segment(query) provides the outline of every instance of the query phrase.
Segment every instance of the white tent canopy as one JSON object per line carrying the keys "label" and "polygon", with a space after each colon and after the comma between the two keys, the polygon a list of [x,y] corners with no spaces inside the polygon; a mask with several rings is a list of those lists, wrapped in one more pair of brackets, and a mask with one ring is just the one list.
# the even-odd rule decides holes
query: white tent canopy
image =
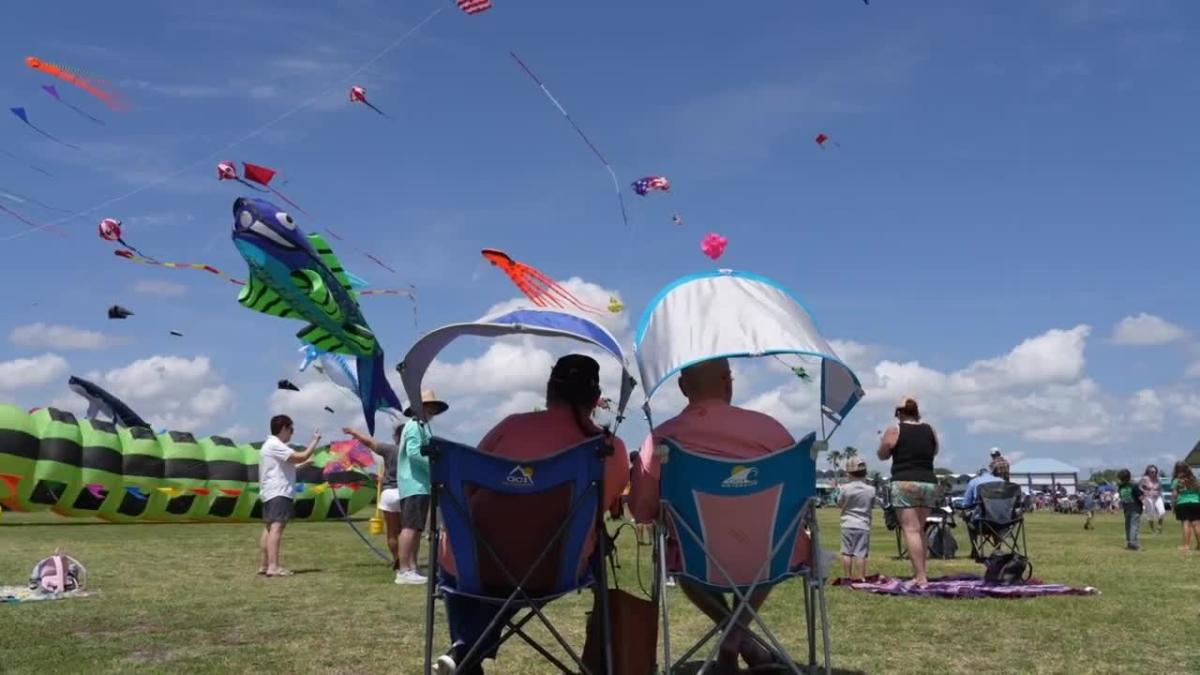
{"label": "white tent canopy", "polygon": [[837,426],[865,394],[856,375],[837,355],[818,330],[814,320],[800,301],[775,281],[750,273],[720,270],[681,278],[665,287],[649,305],[639,322],[634,347],[649,412],[649,400],[663,383],[687,366],[715,358],[793,354],[821,358],[821,398],[823,414]]}
{"label": "white tent canopy", "polygon": [[[591,320],[569,313],[545,310],[518,310],[473,322],[447,325],[426,334],[412,346],[398,367],[409,402],[421,400],[421,384],[427,370],[439,353],[454,340],[463,336],[474,336],[491,338],[517,334],[528,334],[549,337],[563,337],[594,345],[615,357],[622,367],[622,378],[618,409],[618,419],[622,416],[636,383],[628,371],[626,359],[619,344],[609,331]],[[420,405],[412,407],[415,413],[422,414],[423,409]]]}

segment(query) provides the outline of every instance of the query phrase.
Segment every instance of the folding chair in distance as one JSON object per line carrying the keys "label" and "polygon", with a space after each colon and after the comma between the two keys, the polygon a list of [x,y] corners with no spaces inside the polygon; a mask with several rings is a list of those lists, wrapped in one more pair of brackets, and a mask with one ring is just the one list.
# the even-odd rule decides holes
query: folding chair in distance
{"label": "folding chair in distance", "polygon": [[[434,603],[436,594],[459,595],[499,607],[496,617],[457,666],[461,672],[481,663],[487,650],[517,636],[561,671],[591,673],[579,655],[540,609],[550,601],[597,584],[606,588],[605,545],[602,507],[604,460],[612,451],[610,442],[603,435],[544,459],[518,462],[435,437],[425,451],[430,459],[432,512],[440,513],[445,535],[435,523],[430,532],[430,581],[427,590],[425,648],[426,674],[432,669],[434,629]],[[527,633],[524,626],[536,617],[572,661],[570,667]],[[503,514],[471,509],[471,495],[480,491],[488,491],[504,499]],[[547,538],[516,553],[503,540],[534,536],[539,527],[530,527],[530,520],[554,528]],[[442,536],[447,536],[457,570],[452,580],[441,572],[436,554]],[[607,593],[597,594],[602,630],[608,631]],[[595,552],[587,561],[582,556],[589,538],[596,542]],[[499,631],[495,643],[487,639]],[[606,633],[604,643],[611,646]]]}
{"label": "folding chair in distance", "polygon": [[666,584],[665,534],[669,532],[679,549],[681,568],[674,572],[712,591],[734,594],[733,610],[674,662],[671,656],[669,603],[663,602],[664,662],[678,669],[715,637],[704,664],[713,663],[721,643],[735,627],[743,611],[751,617],[746,632],[783,661],[792,672],[799,673],[794,660],[749,601],[757,590],[770,588],[794,576],[803,580],[806,632],[809,649],[809,672],[816,666],[818,620],[821,635],[824,667],[827,673],[830,665],[830,640],[825,594],[826,571],[821,568],[819,525],[816,518],[815,462],[811,453],[816,434],[810,434],[794,446],[750,460],[733,460],[687,451],[668,439],[658,451],[666,453],[662,463],[658,569],[660,589]]}
{"label": "folding chair in distance", "polygon": [[978,487],[979,517],[973,520],[969,531],[977,561],[984,561],[993,553],[1018,553],[1027,557],[1027,545],[1024,526],[1024,497],[1019,485],[1008,482],[991,482]]}

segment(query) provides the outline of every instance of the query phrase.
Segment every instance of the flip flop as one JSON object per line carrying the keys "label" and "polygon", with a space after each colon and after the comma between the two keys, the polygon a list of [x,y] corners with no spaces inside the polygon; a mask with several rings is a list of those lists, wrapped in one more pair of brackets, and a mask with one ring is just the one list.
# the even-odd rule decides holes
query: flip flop
{"label": "flip flop", "polygon": [[281,569],[273,573],[267,572],[266,575],[268,577],[287,577],[294,576],[294,572],[285,569]]}
{"label": "flip flop", "polygon": [[261,576],[266,576],[267,572],[266,568],[261,568],[257,570],[256,575]]}

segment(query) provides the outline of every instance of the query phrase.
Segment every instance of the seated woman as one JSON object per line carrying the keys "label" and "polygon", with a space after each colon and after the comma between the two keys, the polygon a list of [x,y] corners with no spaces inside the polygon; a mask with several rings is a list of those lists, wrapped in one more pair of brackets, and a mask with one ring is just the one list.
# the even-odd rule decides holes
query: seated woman
{"label": "seated woman", "polygon": [[[546,410],[509,416],[488,432],[478,446],[479,450],[519,461],[531,461],[551,456],[606,431],[592,422],[591,416],[600,397],[599,364],[586,355],[572,354],[560,358],[552,369],[546,390]],[[544,496],[553,501],[554,494],[515,497],[481,490],[471,495],[469,507],[479,529],[507,560],[509,569],[517,578],[521,577],[566,515],[549,504],[543,509],[534,501]],[[447,619],[453,644],[449,652],[437,661],[437,673],[452,673],[476,643],[482,643],[476,652],[487,658],[495,658],[499,630],[483,635],[500,607],[455,594],[446,594]],[[607,510],[618,504],[629,479],[629,460],[626,448],[620,439],[613,437],[614,453],[605,460],[604,493],[601,504]],[[440,563],[447,580],[452,582],[456,569],[448,538],[441,539]],[[596,542],[593,537],[587,543],[583,559],[589,558]],[[464,672],[482,673],[482,666]]]}

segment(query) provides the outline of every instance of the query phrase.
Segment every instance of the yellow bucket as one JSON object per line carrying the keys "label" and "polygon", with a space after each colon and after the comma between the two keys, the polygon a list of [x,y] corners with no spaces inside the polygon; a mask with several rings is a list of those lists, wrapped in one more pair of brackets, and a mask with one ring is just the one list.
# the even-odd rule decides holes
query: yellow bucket
{"label": "yellow bucket", "polygon": [[384,522],[381,517],[376,516],[369,519],[369,530],[370,534],[375,535],[383,534],[384,530]]}

